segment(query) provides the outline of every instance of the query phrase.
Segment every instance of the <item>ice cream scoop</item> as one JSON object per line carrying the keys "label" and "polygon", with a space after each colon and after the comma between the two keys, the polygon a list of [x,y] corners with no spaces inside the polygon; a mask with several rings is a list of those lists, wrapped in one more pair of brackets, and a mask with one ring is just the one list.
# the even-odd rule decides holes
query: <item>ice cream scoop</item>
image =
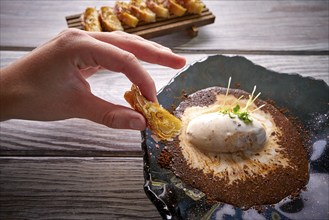
{"label": "ice cream scoop", "polygon": [[257,150],[263,147],[266,142],[267,138],[265,129],[259,121],[255,119],[248,123],[246,123],[238,118],[230,115],[216,112],[217,113],[209,113],[201,115],[191,120],[187,126],[186,133],[187,140],[194,146],[204,151],[229,153],[248,150]]}

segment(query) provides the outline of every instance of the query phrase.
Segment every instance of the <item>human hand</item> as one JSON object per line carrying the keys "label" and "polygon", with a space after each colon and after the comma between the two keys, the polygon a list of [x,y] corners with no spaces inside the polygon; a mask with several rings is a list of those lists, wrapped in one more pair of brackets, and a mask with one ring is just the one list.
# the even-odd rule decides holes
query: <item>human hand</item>
{"label": "human hand", "polygon": [[0,87],[0,120],[19,119],[49,121],[73,118],[84,118],[114,128],[121,128],[141,130],[145,129],[146,125],[144,117],[138,112],[126,107],[107,102],[92,94],[88,83],[85,79],[93,74],[98,70],[102,68],[117,72],[121,72],[127,76],[131,82],[137,85],[145,97],[152,101],[156,101],[156,91],[154,81],[140,64],[138,59],[148,62],[163,65],[174,68],[182,68],[185,64],[185,58],[172,53],[169,49],[140,37],[122,32],[99,33],[68,29],[47,43],[38,48],[19,60],[1,70]]}

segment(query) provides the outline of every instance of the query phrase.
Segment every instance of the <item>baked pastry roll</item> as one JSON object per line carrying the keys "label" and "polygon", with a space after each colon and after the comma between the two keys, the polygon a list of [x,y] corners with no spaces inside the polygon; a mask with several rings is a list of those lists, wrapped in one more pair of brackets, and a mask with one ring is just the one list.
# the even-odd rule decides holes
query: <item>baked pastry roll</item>
{"label": "baked pastry roll", "polygon": [[186,12],[188,10],[181,5],[175,0],[166,0],[166,4],[168,9],[169,9],[170,13],[176,16],[183,16]]}
{"label": "baked pastry roll", "polygon": [[157,17],[164,18],[168,18],[169,16],[169,11],[163,4],[164,1],[162,0],[146,0],[146,3],[147,7],[155,13]]}
{"label": "baked pastry roll", "polygon": [[121,2],[117,1],[115,5],[114,10],[115,15],[119,18],[119,20],[125,24],[130,27],[136,27],[138,23],[138,18],[131,14],[130,8],[128,3],[124,2]]}
{"label": "baked pastry roll", "polygon": [[88,7],[82,15],[82,23],[84,27],[84,30],[89,31],[98,32],[102,31],[99,19],[99,15],[96,9],[97,8],[89,7]]}
{"label": "baked pastry roll", "polygon": [[130,5],[130,9],[131,13],[139,19],[143,21],[148,23],[150,22],[154,22],[156,21],[156,17],[155,13],[148,8],[144,0],[131,0]]}
{"label": "baked pastry roll", "polygon": [[119,20],[116,15],[115,15],[112,7],[104,6],[100,8],[99,12],[101,25],[104,31],[122,31],[124,30]]}
{"label": "baked pastry roll", "polygon": [[201,14],[202,10],[203,10],[204,6],[203,2],[200,0],[179,0],[179,3],[186,8],[188,13],[195,14]]}

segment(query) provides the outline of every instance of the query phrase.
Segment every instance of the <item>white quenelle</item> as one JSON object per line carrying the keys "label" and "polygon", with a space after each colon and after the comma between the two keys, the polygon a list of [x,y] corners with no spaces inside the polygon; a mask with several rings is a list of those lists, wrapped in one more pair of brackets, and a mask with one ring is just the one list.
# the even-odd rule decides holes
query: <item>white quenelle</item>
{"label": "white quenelle", "polygon": [[187,140],[193,145],[201,150],[211,152],[215,152],[230,153],[239,151],[252,150],[252,151],[260,149],[265,145],[267,138],[266,132],[264,126],[257,119],[253,118],[251,122],[247,123],[241,120],[236,116],[217,112],[215,113],[211,113],[203,114],[191,120],[187,126],[186,133]]}

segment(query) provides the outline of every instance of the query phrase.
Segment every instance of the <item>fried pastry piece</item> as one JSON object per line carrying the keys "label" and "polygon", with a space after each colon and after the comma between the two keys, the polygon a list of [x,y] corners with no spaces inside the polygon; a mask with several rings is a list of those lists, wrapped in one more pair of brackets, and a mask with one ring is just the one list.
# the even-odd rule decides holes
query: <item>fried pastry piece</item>
{"label": "fried pastry piece", "polygon": [[146,3],[147,7],[155,13],[157,17],[164,18],[168,18],[169,16],[169,10],[163,5],[163,1],[161,0],[146,0]]}
{"label": "fried pastry piece", "polygon": [[179,134],[181,126],[181,121],[177,118],[171,114],[157,103],[152,102],[147,100],[144,96],[142,96],[139,89],[136,85],[132,85],[131,90],[126,92],[124,96],[126,100],[131,106],[134,109],[142,114],[146,119],[149,127],[152,133],[156,135],[160,140],[172,140],[172,138]]}
{"label": "fried pastry piece", "polygon": [[132,15],[130,9],[129,4],[125,2],[121,2],[117,1],[114,8],[114,12],[115,14],[119,19],[121,21],[125,24],[130,27],[136,27],[138,23],[138,18]]}
{"label": "fried pastry piece", "polygon": [[102,31],[99,19],[99,15],[96,9],[97,8],[88,7],[82,15],[82,23],[84,27],[84,30],[89,31],[98,32]]}
{"label": "fried pastry piece", "polygon": [[131,13],[139,19],[143,21],[148,23],[157,21],[156,20],[156,16],[155,13],[148,8],[144,0],[131,0],[130,5],[130,9]]}
{"label": "fried pastry piece", "polygon": [[186,8],[188,13],[195,14],[201,14],[202,10],[203,10],[204,6],[203,2],[200,0],[179,0],[179,2],[182,6]]}
{"label": "fried pastry piece", "polygon": [[186,8],[185,8],[181,5],[175,0],[165,0],[164,2],[166,3],[166,7],[169,9],[170,13],[176,16],[181,16],[185,14],[187,10]]}
{"label": "fried pastry piece", "polygon": [[102,7],[101,7],[99,12],[100,16],[100,20],[103,30],[110,31],[114,31],[118,30],[119,31],[123,31],[123,28],[120,21],[119,20],[116,15],[115,15],[112,7],[104,6]]}

